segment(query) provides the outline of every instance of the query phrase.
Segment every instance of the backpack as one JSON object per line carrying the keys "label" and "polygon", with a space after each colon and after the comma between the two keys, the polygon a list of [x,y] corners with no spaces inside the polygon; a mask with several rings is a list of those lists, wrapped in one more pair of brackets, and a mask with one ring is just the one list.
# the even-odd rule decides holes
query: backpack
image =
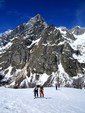
{"label": "backpack", "polygon": [[40,91],[43,91],[43,86],[41,86],[40,89]]}
{"label": "backpack", "polygon": [[36,86],[34,89],[35,92],[39,90],[38,89]]}

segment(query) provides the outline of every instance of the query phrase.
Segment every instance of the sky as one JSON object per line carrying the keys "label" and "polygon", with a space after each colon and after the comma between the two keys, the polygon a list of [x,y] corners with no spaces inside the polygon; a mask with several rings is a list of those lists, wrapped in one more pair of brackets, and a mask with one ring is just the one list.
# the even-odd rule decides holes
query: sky
{"label": "sky", "polygon": [[64,26],[68,28],[73,28],[71,27],[78,26],[85,27],[85,0],[0,0],[0,33],[5,31],[9,29],[15,29],[17,26],[22,24],[26,22],[31,18],[37,15],[38,14],[40,14],[48,24],[49,25],[53,24],[57,27],[62,26]]}

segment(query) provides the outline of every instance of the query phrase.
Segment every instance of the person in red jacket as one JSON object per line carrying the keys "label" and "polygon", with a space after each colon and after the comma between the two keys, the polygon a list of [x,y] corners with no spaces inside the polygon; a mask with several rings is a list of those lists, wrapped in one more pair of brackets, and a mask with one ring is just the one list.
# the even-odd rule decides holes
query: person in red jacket
{"label": "person in red jacket", "polygon": [[43,86],[40,86],[40,97],[44,97],[44,90]]}

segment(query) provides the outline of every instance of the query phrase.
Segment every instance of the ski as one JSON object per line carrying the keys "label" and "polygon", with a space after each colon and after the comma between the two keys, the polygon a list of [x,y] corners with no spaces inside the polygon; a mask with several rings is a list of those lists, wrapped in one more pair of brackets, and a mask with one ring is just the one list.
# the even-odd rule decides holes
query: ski
{"label": "ski", "polygon": [[42,99],[48,99],[45,97],[37,97],[35,98],[34,96],[34,99],[39,99],[37,98]]}

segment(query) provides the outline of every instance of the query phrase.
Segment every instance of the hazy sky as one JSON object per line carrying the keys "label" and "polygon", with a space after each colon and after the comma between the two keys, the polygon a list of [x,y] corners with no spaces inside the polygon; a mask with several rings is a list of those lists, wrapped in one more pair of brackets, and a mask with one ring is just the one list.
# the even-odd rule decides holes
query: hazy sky
{"label": "hazy sky", "polygon": [[53,24],[58,27],[59,26],[64,26],[68,28],[71,28],[77,25],[80,26],[85,27],[85,0],[0,0],[0,32],[3,32],[9,29],[13,29],[19,25],[28,21],[29,19],[37,14],[40,14],[45,20],[49,25],[52,24]]}

